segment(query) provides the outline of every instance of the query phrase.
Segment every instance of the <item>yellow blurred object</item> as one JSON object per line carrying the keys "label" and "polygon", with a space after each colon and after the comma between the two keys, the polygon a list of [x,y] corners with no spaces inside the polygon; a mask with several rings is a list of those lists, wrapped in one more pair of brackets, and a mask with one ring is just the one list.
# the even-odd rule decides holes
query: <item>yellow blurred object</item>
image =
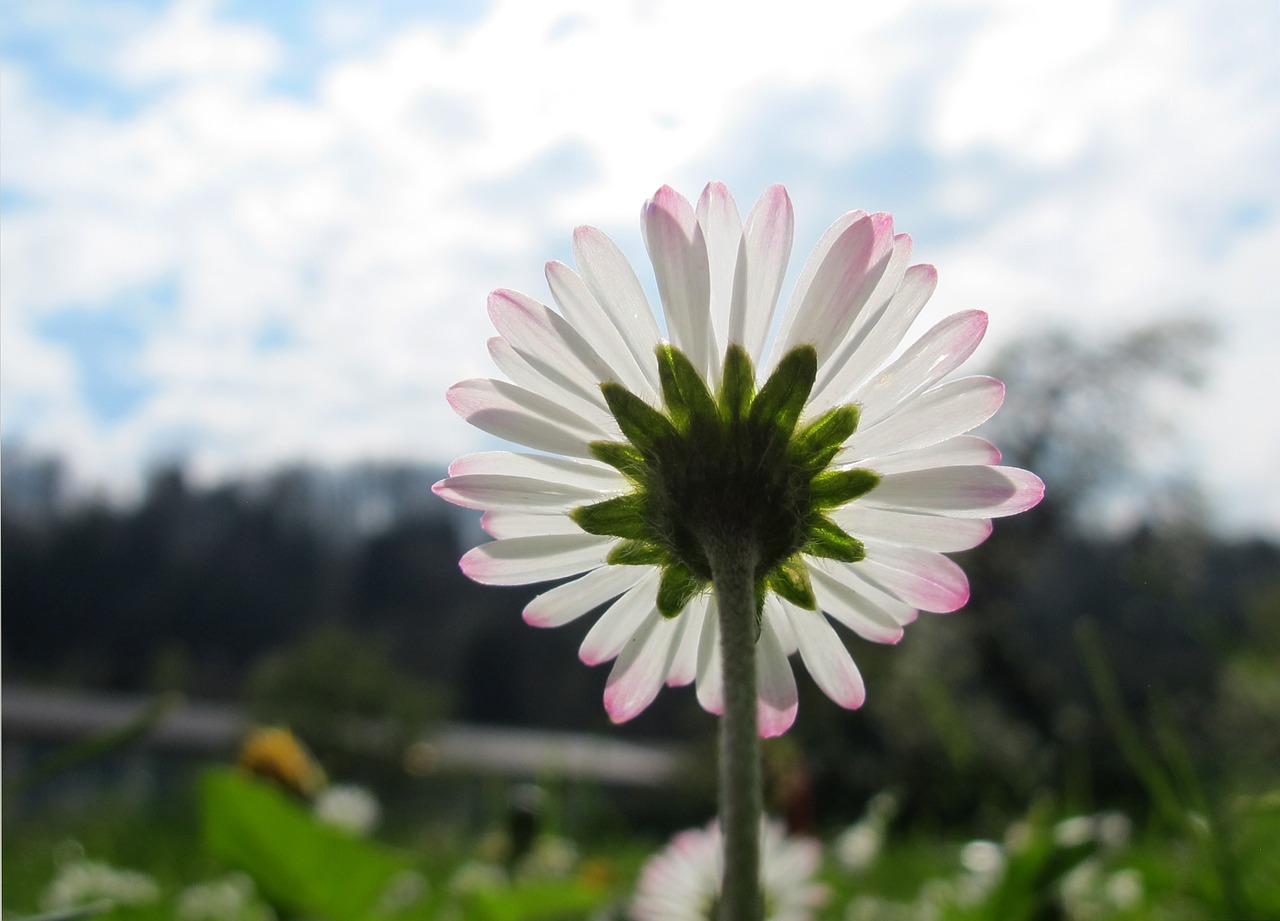
{"label": "yellow blurred object", "polygon": [[251,730],[242,748],[238,760],[239,768],[251,774],[275,782],[290,792],[305,798],[313,797],[326,783],[325,775],[308,750],[289,730],[281,727],[262,727]]}

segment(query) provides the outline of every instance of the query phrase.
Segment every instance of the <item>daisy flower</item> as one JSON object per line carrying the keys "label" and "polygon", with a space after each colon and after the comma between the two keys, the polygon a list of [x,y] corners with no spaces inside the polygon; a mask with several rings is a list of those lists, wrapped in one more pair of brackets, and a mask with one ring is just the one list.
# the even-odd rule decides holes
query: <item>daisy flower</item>
{"label": "daisy flower", "polygon": [[919,611],[948,612],[965,605],[970,591],[963,570],[943,554],[973,548],[990,534],[992,518],[1022,512],[1041,500],[1044,484],[1028,471],[1003,466],[993,444],[967,433],[997,412],[1005,393],[1001,382],[986,376],[948,377],[976,348],[988,326],[986,314],[972,309],[946,318],[905,349],[898,348],[937,283],[933,266],[911,263],[911,237],[895,232],[889,214],[850,212],[831,225],[804,265],[770,342],[794,230],[791,203],[783,186],[769,187],[743,221],[726,187],[712,182],[695,205],[665,186],[642,208],[642,229],[662,302],[665,335],[620,248],[598,229],[580,226],[572,238],[577,271],[552,261],[545,272],[558,312],[517,291],[497,290],[488,299],[497,333],[488,347],[505,380],[468,380],[451,387],[448,400],[464,419],[489,433],[540,453],[488,452],[460,458],[435,488],[447,501],[484,511],[482,525],[494,539],[462,557],[463,572],[482,584],[511,585],[570,579],[536,596],[523,611],[528,624],[558,627],[606,606],[581,643],[580,658],[590,666],[615,659],[603,699],[613,721],[627,721],[649,705],[662,687],[695,684],[698,701],[711,713],[724,711],[724,689],[712,561],[727,543],[750,547],[756,609],[756,678],[760,735],[782,734],[795,720],[797,692],[788,657],[796,653],[821,689],[840,706],[856,709],[865,699],[863,680],[831,620],[869,641],[894,644]]}
{"label": "daisy flower", "polygon": [[[663,851],[649,859],[642,869],[630,912],[633,921],[715,921],[722,877],[721,835],[718,823],[713,822],[704,829],[691,829],[678,833]],[[764,896],[764,921],[807,921],[828,899],[828,889],[812,880],[822,859],[818,841],[806,838],[788,838],[780,822],[766,821],[761,823],[761,877]]]}

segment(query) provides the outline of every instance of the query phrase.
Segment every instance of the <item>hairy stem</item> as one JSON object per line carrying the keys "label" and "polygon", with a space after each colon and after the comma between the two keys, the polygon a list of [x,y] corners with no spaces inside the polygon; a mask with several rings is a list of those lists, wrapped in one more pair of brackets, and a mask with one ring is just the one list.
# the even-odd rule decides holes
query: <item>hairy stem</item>
{"label": "hairy stem", "polygon": [[762,810],[762,780],[757,718],[755,565],[751,553],[720,552],[712,560],[713,583],[719,610],[723,679],[724,709],[720,724],[719,818],[723,837],[724,877],[720,904],[722,921],[760,921],[762,915],[759,836]]}

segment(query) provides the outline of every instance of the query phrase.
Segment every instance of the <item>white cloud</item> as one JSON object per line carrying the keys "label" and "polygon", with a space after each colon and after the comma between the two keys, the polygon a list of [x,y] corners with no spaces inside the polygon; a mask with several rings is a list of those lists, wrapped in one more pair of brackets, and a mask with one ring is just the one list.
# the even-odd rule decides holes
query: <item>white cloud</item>
{"label": "white cloud", "polygon": [[[1093,0],[1067,7],[996,0],[837,6],[794,0],[781,16],[776,5],[626,4],[497,2],[472,26],[411,24],[377,40],[374,20],[333,3],[322,7],[321,39],[335,47],[359,37],[362,50],[322,66],[313,95],[285,95],[271,88],[289,59],[285,39],[247,22],[232,22],[209,0],[183,0],[127,35],[103,76],[135,88],[139,105],[121,118],[83,113],[48,100],[14,62],[0,74],[5,184],[30,200],[3,220],[4,424],[36,445],[73,451],[85,476],[126,482],[150,454],[184,443],[207,476],[303,457],[345,461],[369,454],[445,459],[482,439],[450,414],[440,393],[457,378],[487,374],[485,293],[502,285],[544,296],[541,262],[568,256],[568,230],[585,220],[608,228],[634,258],[644,254],[634,220],[642,197],[667,180],[695,195],[707,169],[760,184],[737,189],[743,210],[767,180],[791,182],[798,210],[797,265],[826,222],[848,207],[898,205],[877,183],[894,169],[851,180],[871,157],[910,147],[935,160],[934,199],[921,215],[962,232],[921,238],[918,257],[939,264],[944,280],[930,317],[965,306],[992,308],[995,340],[1050,318],[1105,323],[1204,302],[1239,333],[1274,302],[1276,219],[1274,59],[1245,17],[1209,16],[1220,7]],[[106,425],[81,405],[69,359],[33,332],[46,316],[72,305],[103,307],[161,279],[173,279],[177,304],[150,332],[136,362],[157,392],[124,421]],[[1221,449],[1206,453],[1216,481],[1259,476]],[[1231,341],[1242,357],[1280,347],[1274,325]],[[1214,390],[1214,401],[1237,402],[1259,378],[1236,370]],[[834,200],[852,182],[876,201]],[[1233,225],[1242,207],[1259,213],[1248,233]],[[1280,509],[1255,518],[1280,529]]]}

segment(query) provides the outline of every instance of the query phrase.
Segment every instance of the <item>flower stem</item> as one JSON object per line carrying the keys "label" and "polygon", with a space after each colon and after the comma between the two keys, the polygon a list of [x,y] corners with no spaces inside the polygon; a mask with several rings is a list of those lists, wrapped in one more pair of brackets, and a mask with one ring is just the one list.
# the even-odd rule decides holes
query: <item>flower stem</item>
{"label": "flower stem", "polygon": [[724,708],[720,724],[720,767],[719,816],[723,839],[724,873],[720,905],[722,921],[760,921],[762,914],[759,840],[762,809],[762,777],[757,718],[755,566],[752,553],[722,552],[712,558],[713,583],[719,610],[723,682]]}

